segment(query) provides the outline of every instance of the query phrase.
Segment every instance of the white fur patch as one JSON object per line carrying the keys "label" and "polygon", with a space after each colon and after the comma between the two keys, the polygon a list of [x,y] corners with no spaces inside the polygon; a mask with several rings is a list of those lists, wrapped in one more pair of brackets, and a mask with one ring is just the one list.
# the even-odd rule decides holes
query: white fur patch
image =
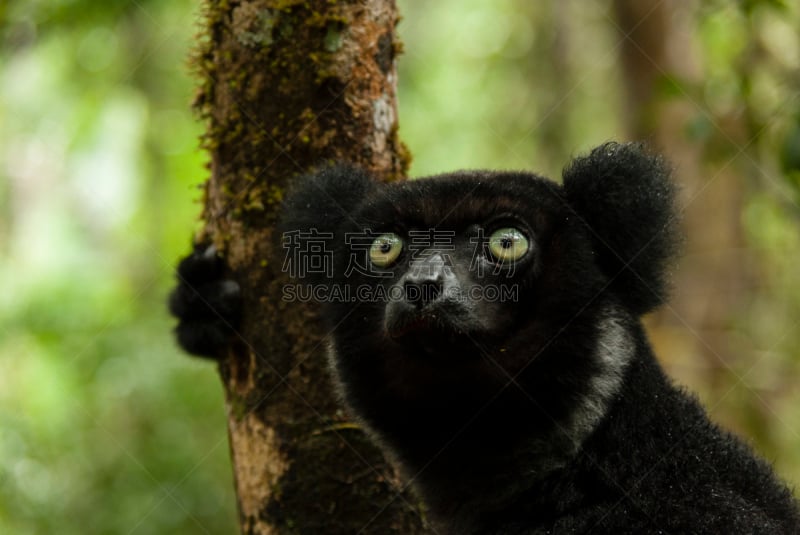
{"label": "white fur patch", "polygon": [[594,353],[594,358],[600,369],[591,380],[587,391],[571,416],[569,422],[563,431],[569,436],[577,449],[594,430],[605,415],[613,398],[620,390],[625,370],[634,355],[635,344],[622,320],[622,313],[612,307],[600,321],[598,327],[599,334]]}

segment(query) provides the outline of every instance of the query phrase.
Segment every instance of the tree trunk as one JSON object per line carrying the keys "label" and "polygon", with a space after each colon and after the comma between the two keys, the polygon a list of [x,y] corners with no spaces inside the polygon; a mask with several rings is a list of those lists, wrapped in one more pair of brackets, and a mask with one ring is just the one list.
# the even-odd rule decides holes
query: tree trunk
{"label": "tree trunk", "polygon": [[393,0],[271,0],[237,1],[207,0],[198,49],[192,61],[203,80],[194,105],[208,125],[204,142],[211,155],[211,177],[206,186],[203,239],[212,240],[225,255],[233,278],[241,284],[244,300],[244,317],[238,341],[218,366],[227,396],[229,431],[242,533],[421,533],[424,526],[416,500],[401,488],[395,472],[356,424],[351,423],[338,405],[325,366],[323,337],[312,304],[282,301],[281,252],[272,231],[286,187],[295,176],[327,162],[341,160],[358,164],[387,180],[401,178],[407,169],[407,155],[398,139],[395,97],[396,9]]}

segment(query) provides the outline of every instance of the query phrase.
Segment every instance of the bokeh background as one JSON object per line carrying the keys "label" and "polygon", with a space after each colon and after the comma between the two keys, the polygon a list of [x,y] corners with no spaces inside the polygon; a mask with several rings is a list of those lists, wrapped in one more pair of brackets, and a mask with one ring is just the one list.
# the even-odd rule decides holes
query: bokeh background
{"label": "bokeh background", "polygon": [[[186,0],[5,0],[0,11],[0,533],[124,533],[235,533],[237,528],[222,392],[213,364],[181,355],[172,341],[165,303],[177,258],[187,252],[198,223],[200,189],[208,157],[197,148],[201,128],[190,112],[194,81],[187,60],[199,23],[199,2]],[[399,0],[405,54],[399,59],[401,136],[414,154],[413,176],[469,167],[532,169],[556,178],[569,158],[609,139],[647,139],[671,158],[681,185],[687,241],[674,274],[675,288],[670,305],[646,320],[669,373],[698,392],[714,418],[749,439],[794,488],[800,486],[800,52],[800,6],[790,0],[621,1]]]}

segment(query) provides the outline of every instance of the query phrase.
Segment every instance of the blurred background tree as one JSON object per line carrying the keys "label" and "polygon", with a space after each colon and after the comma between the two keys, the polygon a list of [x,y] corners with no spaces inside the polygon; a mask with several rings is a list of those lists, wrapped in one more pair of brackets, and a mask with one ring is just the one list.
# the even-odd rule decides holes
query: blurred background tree
{"label": "blurred background tree", "polygon": [[[180,355],[171,339],[164,298],[172,284],[172,270],[197,224],[199,188],[207,173],[197,139],[202,129],[188,110],[194,87],[186,61],[200,12],[199,3],[187,0],[32,1],[10,0],[0,5],[0,279],[6,284],[0,295],[0,533],[233,533],[237,528],[221,387],[213,365]],[[676,288],[671,305],[648,320],[659,351],[671,373],[698,392],[714,418],[750,438],[792,486],[800,485],[800,101],[800,5],[781,0],[627,1],[399,0],[405,53],[399,62],[401,136],[413,151],[413,176],[467,167],[527,168],[558,178],[562,165],[573,155],[609,139],[649,139],[674,162],[681,183],[688,240],[675,274]]]}

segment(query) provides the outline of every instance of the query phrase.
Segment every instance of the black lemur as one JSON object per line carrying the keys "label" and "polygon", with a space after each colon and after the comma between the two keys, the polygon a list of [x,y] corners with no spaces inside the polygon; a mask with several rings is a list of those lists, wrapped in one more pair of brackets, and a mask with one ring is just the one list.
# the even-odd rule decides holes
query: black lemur
{"label": "black lemur", "polygon": [[[674,188],[665,162],[640,145],[608,143],[569,163],[561,185],[526,172],[469,171],[389,184],[378,182],[363,171],[340,165],[300,179],[286,202],[280,227],[293,285],[286,288],[286,298],[313,297],[322,302],[321,314],[330,329],[330,365],[344,401],[411,481],[425,503],[438,534],[575,533],[800,533],[800,512],[791,492],[742,441],[711,423],[696,399],[667,379],[651,350],[639,317],[664,302],[666,271],[678,243]],[[219,258],[201,248],[179,266],[179,285],[171,299],[179,341],[191,352],[214,356],[227,341],[226,323],[236,320],[236,285],[219,278]]]}

